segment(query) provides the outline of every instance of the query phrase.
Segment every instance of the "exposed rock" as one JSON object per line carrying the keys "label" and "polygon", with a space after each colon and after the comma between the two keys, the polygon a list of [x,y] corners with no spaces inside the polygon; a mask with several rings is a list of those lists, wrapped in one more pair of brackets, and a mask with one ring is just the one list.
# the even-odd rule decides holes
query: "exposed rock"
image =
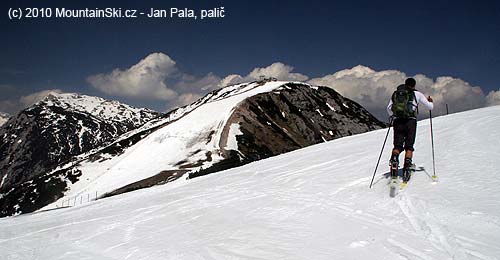
{"label": "exposed rock", "polygon": [[[220,143],[220,147],[224,147],[231,135],[229,132],[232,125],[237,124],[241,135],[236,135],[237,143],[237,150],[225,150],[224,156],[225,162],[219,163],[211,167],[221,170],[284,153],[315,144],[384,127],[384,123],[378,120],[366,110],[354,101],[343,97],[331,88],[323,87],[312,87],[303,84],[289,83],[275,91],[261,94],[248,98],[237,106],[225,126]],[[214,172],[212,168],[190,173],[191,178]]]}

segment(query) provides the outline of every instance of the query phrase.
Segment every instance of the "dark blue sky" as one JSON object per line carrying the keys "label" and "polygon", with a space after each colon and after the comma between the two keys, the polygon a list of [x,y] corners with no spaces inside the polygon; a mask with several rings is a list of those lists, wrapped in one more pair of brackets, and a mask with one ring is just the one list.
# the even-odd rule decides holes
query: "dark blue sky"
{"label": "dark blue sky", "polygon": [[[376,70],[396,69],[411,75],[422,73],[433,78],[444,75],[457,77],[482,88],[485,92],[499,89],[497,75],[500,71],[500,5],[495,1],[251,1],[220,1],[81,1],[65,1],[45,3],[21,1],[3,1],[0,23],[0,100],[19,97],[39,90],[55,88],[91,94],[99,94],[84,80],[90,75],[109,72],[115,68],[128,68],[152,52],[162,52],[174,59],[181,70],[196,75],[203,75],[212,72],[222,77],[230,73],[247,74],[252,68],[266,66],[277,61],[294,66],[296,71],[312,77],[318,77],[360,64],[368,66]],[[132,8],[147,11],[151,8],[185,7],[198,9],[225,6],[226,18],[213,20],[127,19],[38,19],[8,20],[7,11],[9,7],[52,7],[81,8],[111,7]]]}

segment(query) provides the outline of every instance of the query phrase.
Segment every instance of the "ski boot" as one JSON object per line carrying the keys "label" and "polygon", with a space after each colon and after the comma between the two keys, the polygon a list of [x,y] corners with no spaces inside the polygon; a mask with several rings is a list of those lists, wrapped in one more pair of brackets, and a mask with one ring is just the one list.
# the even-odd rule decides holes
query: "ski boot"
{"label": "ski boot", "polygon": [[398,172],[399,162],[398,155],[393,154],[390,160],[390,164],[389,162],[390,168],[390,174],[391,176],[389,184],[390,190],[390,197],[395,197],[397,192],[398,180]]}
{"label": "ski boot", "polygon": [[410,158],[405,158],[405,160],[403,168],[403,182],[406,183],[410,180],[411,176],[411,173],[415,171],[415,166],[412,162],[412,159]]}

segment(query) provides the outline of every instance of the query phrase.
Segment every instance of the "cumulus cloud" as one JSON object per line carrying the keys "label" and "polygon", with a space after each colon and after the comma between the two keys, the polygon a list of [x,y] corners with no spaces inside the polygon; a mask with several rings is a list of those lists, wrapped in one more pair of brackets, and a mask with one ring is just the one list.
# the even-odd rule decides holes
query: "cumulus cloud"
{"label": "cumulus cloud", "polygon": [[[280,62],[273,63],[268,66],[254,68],[246,75],[230,74],[222,78],[212,73],[202,76],[196,76],[180,71],[176,66],[176,62],[167,55],[162,53],[152,53],[128,69],[116,69],[109,73],[99,74],[88,77],[88,82],[95,88],[110,95],[149,100],[165,101],[165,107],[170,108],[189,104],[214,89],[233,84],[258,80],[262,77],[273,77],[279,80],[300,81],[305,81],[311,84],[331,87],[343,95],[359,103],[380,119],[385,120],[387,116],[385,108],[390,97],[397,86],[410,76],[417,80],[417,89],[427,95],[431,95],[435,102],[435,116],[446,112],[444,104],[448,104],[451,112],[456,112],[500,103],[500,91],[492,91],[486,96],[480,88],[460,79],[451,77],[440,77],[433,79],[421,74],[409,75],[397,70],[390,70],[376,71],[368,67],[360,65],[316,78],[311,78],[304,74],[294,71],[294,67]],[[421,113],[424,118],[427,113]]]}
{"label": "cumulus cloud", "polygon": [[253,69],[247,76],[243,76],[236,74],[232,74],[225,77],[220,81],[219,86],[222,87],[229,85],[238,83],[258,80],[262,77],[273,77],[279,80],[302,81],[306,81],[309,77],[305,75],[300,73],[296,73],[292,72],[294,68],[291,66],[284,64],[280,62],[276,62],[266,67],[261,67]]}
{"label": "cumulus cloud", "polygon": [[491,106],[496,105],[500,105],[500,89],[497,91],[491,91],[487,96],[487,105]]}
{"label": "cumulus cloud", "polygon": [[[392,70],[377,71],[365,66],[359,65],[350,69],[342,70],[333,74],[309,80],[311,84],[327,86],[333,88],[341,94],[359,103],[379,118],[384,120],[388,116],[385,108],[391,95],[398,85],[403,84],[408,75],[400,71]],[[435,115],[437,115],[445,113],[445,104],[448,104],[451,112],[457,112],[480,107],[485,106],[487,101],[485,95],[479,87],[472,86],[468,83],[460,79],[449,77],[439,77],[434,81],[433,79],[421,74],[413,75],[417,82],[417,89],[426,95],[432,96],[435,104]],[[427,113],[421,113],[424,118]]]}
{"label": "cumulus cloud", "polygon": [[209,91],[220,87],[221,78],[213,73],[209,73],[204,76],[196,76],[180,71],[176,66],[176,62],[166,54],[160,53],[152,53],[134,65],[127,69],[115,69],[111,72],[89,76],[87,79],[91,86],[107,94],[114,96],[131,98],[141,100],[148,100],[165,101],[166,106],[169,110],[174,107],[189,104]]}
{"label": "cumulus cloud", "polygon": [[185,105],[190,104],[194,102],[202,97],[202,95],[194,93],[187,93],[179,96],[176,100],[171,103],[168,104],[167,109],[168,110],[173,107],[180,107]]}
{"label": "cumulus cloud", "polygon": [[220,87],[224,87],[230,85],[239,83],[244,82],[244,78],[240,75],[236,74],[230,74],[222,79],[218,85]]}
{"label": "cumulus cloud", "polygon": [[[437,113],[441,112],[441,115],[445,110],[442,109],[448,104],[452,112],[457,112],[482,107],[486,105],[486,99],[484,94],[480,87],[472,86],[468,83],[460,79],[449,77],[439,77],[430,85],[426,85],[422,84],[422,92],[433,96],[435,103],[438,107]],[[439,111],[439,106],[441,107],[441,111]]]}
{"label": "cumulus cloud", "polygon": [[212,73],[208,73],[208,74],[202,77],[198,77],[188,74],[183,74],[181,78],[174,84],[174,88],[179,92],[183,93],[188,92],[192,93],[194,92],[199,93],[205,91],[209,91],[214,89],[219,88],[219,82],[221,82],[221,78],[216,75]]}
{"label": "cumulus cloud", "polygon": [[20,97],[19,102],[23,108],[29,107],[30,106],[42,100],[48,95],[52,93],[63,93],[63,91],[59,89],[53,89],[49,90],[43,90],[38,92],[32,93],[32,94]]}
{"label": "cumulus cloud", "polygon": [[87,80],[93,87],[107,94],[118,96],[138,98],[149,99],[170,100],[176,97],[177,93],[166,85],[166,80],[174,75],[176,71],[175,62],[168,56],[162,53],[152,53],[140,61],[136,64],[125,70],[115,69],[110,73],[106,74],[99,74],[87,77]]}
{"label": "cumulus cloud", "polygon": [[0,101],[0,112],[6,112],[12,114],[17,113],[18,111],[28,107],[40,101],[45,98],[48,94],[55,93],[65,93],[60,89],[51,89],[49,90],[44,90],[33,93],[28,95],[22,96],[17,99],[13,99],[5,100]]}
{"label": "cumulus cloud", "polygon": [[0,112],[8,113],[10,114],[14,113],[19,110],[19,103],[13,100],[1,100],[0,103]]}
{"label": "cumulus cloud", "polygon": [[327,75],[320,78],[313,78],[307,82],[312,84],[331,87],[342,95],[354,100],[376,115],[380,118],[385,118],[384,112],[389,98],[397,86],[398,85],[405,81],[406,76],[404,73],[394,70],[390,70],[377,72],[367,67],[359,65],[350,69],[341,70],[333,74]]}
{"label": "cumulus cloud", "polygon": [[280,62],[276,62],[267,67],[261,68],[256,68],[249,73],[246,78],[253,79],[259,79],[260,76],[274,77],[280,80],[303,81],[307,80],[308,78],[307,76],[299,73],[292,73],[294,68],[292,66],[286,65]]}

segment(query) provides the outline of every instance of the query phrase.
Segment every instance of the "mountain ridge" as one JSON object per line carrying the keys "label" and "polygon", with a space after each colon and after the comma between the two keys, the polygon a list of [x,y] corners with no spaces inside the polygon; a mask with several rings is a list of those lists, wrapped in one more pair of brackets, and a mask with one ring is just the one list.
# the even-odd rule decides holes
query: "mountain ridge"
{"label": "mountain ridge", "polygon": [[44,99],[12,116],[9,121],[0,128],[0,153],[1,157],[0,164],[0,193],[4,193],[16,186],[31,180],[78,155],[92,150],[115,139],[122,134],[136,128],[161,114],[148,109],[137,109],[121,103],[100,98],[72,93],[62,94],[50,93]]}
{"label": "mountain ridge", "polygon": [[[76,156],[74,160],[58,167],[42,176],[34,183],[28,183],[7,196],[10,201],[9,212],[26,212],[49,202],[45,209],[54,207],[83,194],[98,194],[99,198],[173,181],[186,174],[190,178],[237,166],[317,143],[348,135],[359,133],[380,128],[384,125],[358,104],[325,87],[319,87],[299,82],[285,82],[265,80],[233,85],[213,91],[192,104],[174,110],[139,127],[117,138],[114,142],[95,150]],[[16,210],[16,202],[25,197],[43,197],[43,203],[39,202],[34,206],[28,203]],[[42,190],[50,195],[42,195],[38,192]]]}

